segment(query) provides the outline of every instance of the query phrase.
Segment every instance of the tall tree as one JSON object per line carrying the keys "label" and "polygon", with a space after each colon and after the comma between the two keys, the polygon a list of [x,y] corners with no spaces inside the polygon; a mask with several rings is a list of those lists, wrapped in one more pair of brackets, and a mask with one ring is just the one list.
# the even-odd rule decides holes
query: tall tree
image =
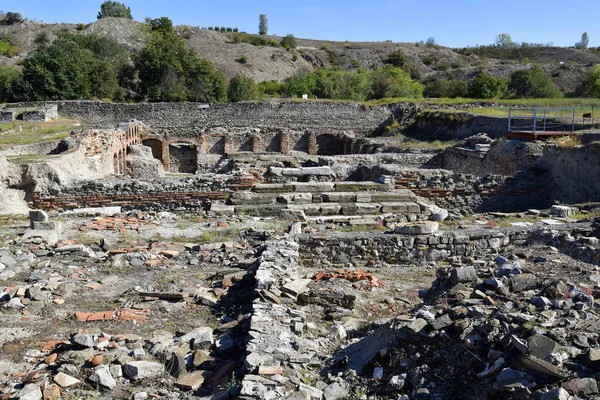
{"label": "tall tree", "polygon": [[110,1],[108,0],[101,4],[100,11],[97,16],[97,19],[100,19],[108,17],[112,17],[133,19],[131,12],[131,9],[124,4],[114,1]]}
{"label": "tall tree", "polygon": [[509,48],[514,46],[514,42],[512,40],[511,35],[510,35],[506,33],[501,33],[496,37],[495,42],[496,46],[502,48]]}
{"label": "tall tree", "polygon": [[[208,60],[202,60],[191,50],[187,48],[183,39],[167,29],[156,29],[151,32],[151,38],[135,57],[135,63],[141,83],[141,95],[151,101],[195,101],[220,102],[226,99],[227,82],[224,74],[216,69],[213,63]],[[159,25],[163,27],[168,26],[167,19],[163,17]],[[154,22],[158,20],[152,20],[151,25],[155,26]]]}
{"label": "tall tree", "polygon": [[584,32],[581,37],[581,41],[575,44],[575,47],[581,49],[587,49],[589,44],[589,37],[587,33],[588,32]]}
{"label": "tall tree", "polygon": [[268,20],[266,15],[264,14],[260,14],[259,17],[259,34],[262,35],[267,35],[268,29]]}

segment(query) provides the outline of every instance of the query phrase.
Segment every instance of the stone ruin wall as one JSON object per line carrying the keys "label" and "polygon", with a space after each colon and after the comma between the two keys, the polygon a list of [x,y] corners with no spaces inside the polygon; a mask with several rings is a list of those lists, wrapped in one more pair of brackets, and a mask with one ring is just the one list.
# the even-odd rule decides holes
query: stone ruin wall
{"label": "stone ruin wall", "polygon": [[142,127],[138,122],[122,123],[117,130],[86,130],[79,134],[81,141],[80,145],[85,149],[85,157],[94,164],[94,169],[104,174],[124,174],[125,170],[127,149],[129,146],[141,143],[140,134]]}
{"label": "stone ruin wall", "polygon": [[370,261],[375,261],[374,265],[383,262],[391,264],[400,264],[413,262],[417,260],[432,261],[446,260],[450,257],[479,257],[485,254],[496,254],[508,251],[511,247],[533,245],[539,246],[548,245],[557,247],[562,252],[589,263],[600,264],[600,249],[586,241],[586,237],[576,241],[573,236],[581,226],[572,226],[567,224],[551,229],[540,229],[539,227],[519,228],[482,229],[458,231],[442,231],[433,235],[403,235],[351,233],[331,235],[302,235],[297,238],[300,248],[300,256],[304,264],[318,263],[325,259],[335,264],[346,264],[350,262],[356,265],[363,265]]}
{"label": "stone ruin wall", "polygon": [[196,136],[199,129],[222,127],[233,128],[266,128],[281,127],[286,129],[302,131],[309,129],[319,130],[328,129],[339,131],[347,130],[359,133],[371,133],[390,117],[395,106],[386,106],[366,107],[358,103],[306,102],[280,101],[218,104],[209,106],[205,104],[184,102],[176,103],[149,103],[121,104],[90,101],[69,101],[58,103],[58,111],[62,116],[81,120],[91,125],[100,127],[113,126],[117,122],[135,119],[142,121],[154,129],[160,129],[166,134],[179,137]]}

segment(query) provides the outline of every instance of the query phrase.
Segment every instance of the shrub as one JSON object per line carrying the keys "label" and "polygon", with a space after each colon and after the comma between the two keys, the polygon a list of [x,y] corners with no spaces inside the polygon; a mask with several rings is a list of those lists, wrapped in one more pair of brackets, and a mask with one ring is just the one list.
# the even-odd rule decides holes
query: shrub
{"label": "shrub", "polygon": [[22,74],[19,68],[12,66],[0,66],[0,102],[7,102],[13,100],[12,91],[13,82],[14,82],[21,78]]}
{"label": "shrub", "polygon": [[316,78],[314,74],[310,73],[304,73],[302,74],[296,75],[286,79],[285,89],[287,94],[291,96],[301,97],[303,94],[314,95],[315,90],[316,86]]}
{"label": "shrub", "polygon": [[256,46],[263,46],[267,45],[267,41],[265,38],[258,36],[252,36],[251,39],[251,44],[255,45]]}
{"label": "shrub", "polygon": [[233,27],[233,32],[238,32],[238,28],[236,26],[234,29]]}
{"label": "shrub", "polygon": [[450,80],[448,86],[448,90],[446,96],[450,98],[463,98],[467,96],[468,85],[465,80],[457,79],[453,79],[455,80]]}
{"label": "shrub", "polygon": [[237,75],[230,82],[229,87],[227,91],[227,96],[230,102],[234,102],[255,100],[258,96],[258,92],[256,84],[251,78],[245,76]]}
{"label": "shrub", "polygon": [[76,30],[79,31],[83,31],[85,28],[85,24],[81,23],[79,23],[78,25],[77,23]]}
{"label": "shrub", "polygon": [[231,32],[234,30],[230,27],[227,27],[226,30],[227,32]]}
{"label": "shrub", "polygon": [[399,68],[394,67],[388,64],[373,71],[372,98],[377,99],[392,97],[396,97],[419,98],[423,96],[424,86],[420,83],[413,80],[407,72]]}
{"label": "shrub", "polygon": [[34,43],[40,45],[38,44],[42,44],[50,42],[50,37],[48,32],[47,31],[43,31],[39,33],[34,40]]}
{"label": "shrub", "polygon": [[8,36],[4,38],[0,38],[0,55],[4,55],[9,57],[13,57],[19,54],[20,50],[14,43],[12,36]]}
{"label": "shrub", "polygon": [[238,62],[242,64],[246,64],[248,62],[248,58],[247,55],[243,54],[245,55],[241,55],[239,59],[237,59]]}
{"label": "shrub", "polygon": [[513,72],[510,79],[509,89],[515,96],[525,98],[553,98],[560,97],[561,93],[554,83],[549,75],[545,73],[539,65],[534,65],[532,68]]}
{"label": "shrub", "polygon": [[16,23],[22,23],[24,20],[21,14],[17,12],[7,12],[3,21],[5,25],[12,25]]}
{"label": "shrub", "polygon": [[209,25],[208,30],[213,30],[213,28],[214,27],[210,26]]}
{"label": "shrub", "polygon": [[386,59],[385,63],[393,65],[394,67],[401,68],[408,72],[410,69],[407,59],[405,55],[401,49],[398,49],[389,54],[388,58]]}
{"label": "shrub", "polygon": [[297,61],[298,57],[298,54],[295,52],[293,52],[292,57],[292,61]]}
{"label": "shrub", "polygon": [[485,73],[478,74],[469,86],[468,91],[469,97],[474,98],[486,99],[503,97],[507,89],[507,82],[504,80]]}
{"label": "shrub", "polygon": [[584,91],[584,95],[587,97],[600,98],[600,64],[594,66],[588,73],[585,77],[583,83]]}
{"label": "shrub", "polygon": [[114,1],[106,1],[101,4],[100,10],[97,15],[97,19],[100,19],[109,17],[124,18],[133,19],[131,12],[131,9],[124,4]]}
{"label": "shrub", "polygon": [[227,31],[226,30],[226,28],[222,26],[221,28],[220,26],[220,31],[223,32]]}
{"label": "shrub", "polygon": [[280,45],[288,50],[295,49],[297,46],[297,41],[293,34],[289,34],[280,40]]}
{"label": "shrub", "polygon": [[273,81],[269,81],[259,82],[257,86],[259,93],[273,97],[277,97],[281,96],[284,92],[285,88],[283,83],[280,81],[271,80]]}

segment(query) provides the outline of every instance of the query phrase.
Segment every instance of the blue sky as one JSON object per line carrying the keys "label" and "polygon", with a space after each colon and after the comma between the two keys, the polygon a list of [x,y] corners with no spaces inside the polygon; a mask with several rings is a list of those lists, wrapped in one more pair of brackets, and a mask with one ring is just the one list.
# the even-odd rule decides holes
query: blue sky
{"label": "blue sky", "polygon": [[[265,13],[268,18],[270,34],[285,35],[289,33],[301,38],[324,39],[330,40],[416,42],[433,36],[438,44],[451,47],[493,43],[496,36],[501,33],[507,33],[517,42],[553,43],[559,46],[570,46],[579,41],[583,32],[587,32],[590,38],[590,46],[600,46],[600,2],[588,0],[573,1],[539,0],[505,0],[501,1],[479,0],[431,0],[427,1],[405,0],[344,0],[322,1],[312,0],[287,1],[283,0],[230,0],[226,1],[186,0],[124,0],[125,4],[131,7],[134,19],[141,21],[146,17],[155,18],[165,16],[171,18],[176,25],[182,24],[205,27],[212,26],[238,27],[242,31],[257,33],[258,14]],[[52,23],[57,22],[88,23],[94,21],[102,0],[53,0],[0,0],[0,10],[19,12],[26,18]]]}

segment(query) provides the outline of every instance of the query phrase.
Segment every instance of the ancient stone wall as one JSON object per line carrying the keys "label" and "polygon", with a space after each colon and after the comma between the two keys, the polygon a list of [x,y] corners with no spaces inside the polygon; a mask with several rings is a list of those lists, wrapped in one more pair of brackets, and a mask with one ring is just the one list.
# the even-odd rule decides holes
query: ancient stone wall
{"label": "ancient stone wall", "polygon": [[126,209],[138,208],[144,210],[173,210],[178,208],[195,209],[203,208],[209,200],[225,199],[229,196],[232,190],[249,189],[255,181],[252,176],[227,177],[223,176],[212,176],[177,179],[173,178],[156,179],[151,181],[125,180],[118,179],[104,180],[78,181],[68,187],[63,187],[61,193],[53,195],[46,193],[36,193],[33,197],[32,207],[47,210],[70,209],[89,207],[121,206]]}
{"label": "ancient stone wall", "polygon": [[366,107],[358,103],[308,102],[276,101],[257,103],[235,103],[211,105],[184,102],[176,103],[150,103],[122,104],[87,101],[59,102],[59,113],[64,116],[81,120],[93,125],[102,126],[111,126],[118,122],[134,119],[140,120],[156,129],[162,129],[167,134],[179,136],[196,136],[199,129],[219,127],[283,127],[296,130],[315,129],[352,130],[356,132],[368,133],[375,130],[392,115],[391,106]]}
{"label": "ancient stone wall", "polygon": [[[510,228],[455,231],[442,231],[433,235],[405,235],[387,234],[341,233],[333,235],[302,235],[297,238],[300,248],[300,253],[303,264],[311,263],[326,259],[335,264],[346,264],[350,262],[360,266],[370,261],[400,264],[420,260],[442,260],[454,256],[480,256],[484,254],[500,254],[509,246],[524,245],[528,243],[545,244],[553,243],[556,239],[557,234],[541,234],[536,226],[528,229],[520,228]],[[574,228],[568,225],[564,225],[559,229],[567,231]],[[598,260],[597,250],[594,254],[594,259]]]}
{"label": "ancient stone wall", "polygon": [[395,187],[399,189],[408,189],[419,196],[429,199],[439,206],[457,213],[467,215],[473,212],[494,211],[503,211],[507,212],[524,211],[530,208],[548,208],[552,203],[549,191],[547,174],[535,175],[533,171],[522,172],[513,177],[494,175],[479,176],[471,174],[456,173],[452,171],[440,169],[424,169],[402,168],[392,165],[381,165],[373,167],[361,167],[354,176],[360,180],[373,180],[382,175],[390,175],[394,177]]}
{"label": "ancient stone wall", "polygon": [[15,115],[14,111],[8,110],[0,110],[0,124],[4,124],[11,123],[14,121]]}

